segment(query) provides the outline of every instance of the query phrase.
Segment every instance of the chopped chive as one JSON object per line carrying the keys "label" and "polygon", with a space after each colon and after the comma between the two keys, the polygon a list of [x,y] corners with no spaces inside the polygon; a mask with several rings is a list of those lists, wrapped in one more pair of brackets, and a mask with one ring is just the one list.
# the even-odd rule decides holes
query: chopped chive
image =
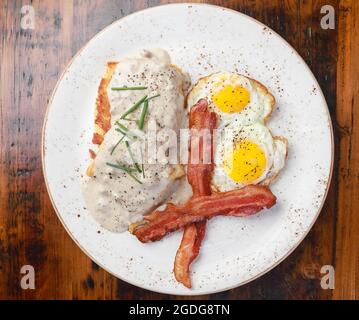
{"label": "chopped chive", "polygon": [[140,184],[144,184],[130,172],[127,173],[134,179],[134,180]]}
{"label": "chopped chive", "polygon": [[141,164],[142,174],[143,178],[145,178],[144,163],[143,155],[141,146],[140,148],[141,158]]}
{"label": "chopped chive", "polygon": [[148,106],[149,104],[147,98],[144,102],[144,103],[141,113],[140,118],[138,122],[138,126],[140,130],[142,130],[144,126],[144,123],[146,115],[148,110]]}
{"label": "chopped chive", "polygon": [[115,164],[106,162],[106,165],[113,167],[117,169],[122,170],[128,173],[129,172],[137,171],[136,170],[136,169],[129,167],[119,164]]}
{"label": "chopped chive", "polygon": [[133,112],[138,109],[139,106],[147,99],[147,95],[145,96],[138,101],[130,108],[121,116],[121,119],[123,119],[129,114]]}
{"label": "chopped chive", "polygon": [[133,119],[125,118],[121,120],[132,122],[136,122],[139,120]]}
{"label": "chopped chive", "polygon": [[128,151],[130,155],[131,159],[133,162],[138,172],[140,173],[142,172],[138,164],[135,160],[133,155],[128,141],[125,141],[125,144]]}
{"label": "chopped chive", "polygon": [[137,138],[137,135],[135,134],[126,127],[117,121],[114,123],[119,127],[115,129],[117,131],[131,138]]}
{"label": "chopped chive", "polygon": [[142,184],[142,182],[136,177],[131,173],[137,170],[135,169],[126,167],[119,164],[106,163],[106,165],[110,166],[117,169],[121,170],[125,172],[129,175],[137,182],[140,184]]}
{"label": "chopped chive", "polygon": [[148,101],[155,98],[160,96],[160,94],[159,94],[152,96],[145,99]]}
{"label": "chopped chive", "polygon": [[138,126],[140,130],[142,130],[144,126],[145,117],[146,117],[148,111],[149,101],[150,100],[155,98],[161,95],[159,94],[146,98],[144,101],[144,104],[141,112],[139,121],[138,122]]}
{"label": "chopped chive", "polygon": [[121,138],[112,149],[110,154],[112,155],[115,150],[119,144],[120,144],[123,139],[124,139],[125,135],[124,134]]}
{"label": "chopped chive", "polygon": [[127,131],[125,131],[119,128],[114,129],[117,130],[115,131],[122,133],[125,137],[127,135]]}
{"label": "chopped chive", "polygon": [[125,132],[127,132],[130,130],[119,122],[117,120],[115,123],[119,128]]}
{"label": "chopped chive", "polygon": [[129,131],[125,131],[119,128],[114,129],[118,132],[122,133],[122,134],[131,139],[137,139],[137,136],[133,133]]}
{"label": "chopped chive", "polygon": [[111,89],[114,91],[118,91],[133,90],[144,90],[148,88],[144,86],[139,86],[129,87],[125,86],[123,87],[112,87]]}

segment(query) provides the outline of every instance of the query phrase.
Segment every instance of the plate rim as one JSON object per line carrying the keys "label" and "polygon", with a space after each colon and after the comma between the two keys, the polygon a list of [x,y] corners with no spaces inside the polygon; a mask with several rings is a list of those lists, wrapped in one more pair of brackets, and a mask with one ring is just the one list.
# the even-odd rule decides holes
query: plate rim
{"label": "plate rim", "polygon": [[[294,47],[290,43],[274,30],[260,21],[244,13],[230,8],[206,3],[191,3],[185,2],[183,3],[178,3],[162,4],[142,9],[131,13],[112,22],[94,35],[81,47],[69,61],[64,68],[52,92],[46,107],[41,134],[41,155],[42,171],[46,188],[50,201],[55,212],[62,225],[70,237],[85,255],[107,272],[116,278],[139,288],[162,294],[167,294],[181,296],[193,296],[213,294],[237,288],[249,283],[261,277],[275,268],[292,254],[299,246],[307,236],[317,220],[325,204],[332,180],[335,154],[334,131],[331,116],[325,96],[314,74],[305,61]],[[151,10],[155,10],[161,7],[175,7],[173,6],[190,7],[208,7],[240,15],[244,18],[248,19],[261,26],[266,28],[283,41],[290,48],[291,48],[296,56],[302,63],[318,88],[325,105],[325,110],[328,118],[331,144],[331,156],[328,181],[327,182],[321,203],[318,207],[317,212],[312,221],[303,235],[283,257],[258,274],[246,280],[224,288],[212,290],[210,289],[200,293],[193,292],[181,293],[169,290],[157,290],[153,288],[148,288],[115,274],[96,259],[81,245],[66,225],[56,205],[51,193],[46,172],[45,159],[45,136],[49,113],[54,97],[57,92],[59,86],[68,70],[74,61],[83,51],[92,42],[111,27],[120,21],[129,17]]]}

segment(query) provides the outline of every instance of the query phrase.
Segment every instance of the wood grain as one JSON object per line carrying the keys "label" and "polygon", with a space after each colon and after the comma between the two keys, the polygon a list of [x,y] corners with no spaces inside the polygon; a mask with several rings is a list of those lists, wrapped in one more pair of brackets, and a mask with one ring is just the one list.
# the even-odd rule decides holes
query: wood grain
{"label": "wood grain", "polygon": [[[337,118],[339,147],[338,172],[338,189],[336,233],[336,249],[335,253],[336,263],[336,290],[334,290],[334,298],[339,299],[344,297],[350,299],[358,299],[359,295],[359,217],[358,213],[359,203],[359,91],[359,63],[358,59],[359,49],[359,1],[340,1],[340,12],[338,30],[340,35],[338,43],[337,88],[338,93],[336,110]],[[356,272],[348,272],[352,269]]]}
{"label": "wood grain", "polygon": [[[30,1],[4,0],[0,2],[0,173],[0,299],[175,299],[180,297],[157,294],[130,285],[113,277],[93,263],[74,243],[61,225],[53,209],[46,191],[41,169],[41,135],[42,123],[49,97],[61,73],[73,55],[93,36],[110,23],[132,12],[161,3],[161,1],[70,0],[60,1],[32,1],[36,16],[35,30],[22,30],[20,26],[20,8]],[[243,12],[261,21],[279,33],[301,54],[316,76],[327,99],[334,126],[336,147],[335,166],[332,182],[326,203],[319,218],[310,233],[293,254],[268,274],[242,287],[213,295],[197,297],[204,299],[359,299],[359,214],[359,186],[359,122],[358,116],[359,92],[359,34],[358,30],[359,4],[354,0],[281,0],[267,1],[231,0],[210,2]],[[36,271],[36,290],[22,290],[19,286],[21,265],[32,264]],[[336,290],[323,290],[320,286],[320,267],[328,264],[336,267]],[[336,9],[337,26],[335,30],[324,30],[320,28],[321,6],[330,4]]]}

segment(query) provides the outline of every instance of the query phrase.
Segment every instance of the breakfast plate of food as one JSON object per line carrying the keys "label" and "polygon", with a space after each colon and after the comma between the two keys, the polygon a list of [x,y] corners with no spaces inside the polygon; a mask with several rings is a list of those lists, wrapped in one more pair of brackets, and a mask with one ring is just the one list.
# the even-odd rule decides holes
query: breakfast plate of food
{"label": "breakfast plate of food", "polygon": [[55,88],[45,117],[42,148],[43,168],[47,188],[57,215],[76,244],[94,261],[116,277],[142,288],[163,293],[187,295],[207,294],[237,287],[263,275],[281,262],[299,245],[314,223],[323,205],[330,182],[333,160],[333,139],[331,122],[325,99],[315,78],[303,60],[289,44],[273,31],[252,18],[232,10],[204,4],[171,4],[148,9],[126,16],[107,27],[86,44],[70,62]]}

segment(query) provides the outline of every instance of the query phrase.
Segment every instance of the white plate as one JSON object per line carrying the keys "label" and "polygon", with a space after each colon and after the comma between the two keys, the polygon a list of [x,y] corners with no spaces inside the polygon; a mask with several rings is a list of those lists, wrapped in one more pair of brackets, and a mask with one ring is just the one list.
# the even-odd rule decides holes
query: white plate
{"label": "white plate", "polygon": [[[193,295],[211,293],[236,287],[258,277],[271,269],[291,253],[306,235],[315,221],[322,207],[330,180],[333,156],[333,143],[331,122],[326,103],[321,90],[309,68],[288,43],[275,33],[257,21],[243,14],[216,6],[193,4],[174,4],[152,8],[132,14],[112,24],[93,38],[75,57],[64,72],[55,89],[46,115],[43,134],[43,166],[48,190],[57,213],[64,226],[71,236],[88,256],[113,275],[137,286],[163,293]],[[181,238],[181,233],[177,232],[156,243],[144,245],[127,232],[122,234],[111,233],[101,228],[84,208],[85,204],[80,189],[80,178],[89,162],[88,152],[93,128],[94,104],[100,79],[104,73],[106,61],[118,60],[142,49],[160,47],[169,51],[174,63],[190,73],[192,80],[219,70],[237,71],[257,79],[269,87],[277,99],[277,106],[269,123],[274,135],[285,135],[289,141],[289,154],[286,167],[271,189],[278,198],[278,204],[271,209],[249,218],[217,217],[210,221],[199,259],[193,265],[193,289],[189,290],[176,282],[172,273],[174,257]]]}

